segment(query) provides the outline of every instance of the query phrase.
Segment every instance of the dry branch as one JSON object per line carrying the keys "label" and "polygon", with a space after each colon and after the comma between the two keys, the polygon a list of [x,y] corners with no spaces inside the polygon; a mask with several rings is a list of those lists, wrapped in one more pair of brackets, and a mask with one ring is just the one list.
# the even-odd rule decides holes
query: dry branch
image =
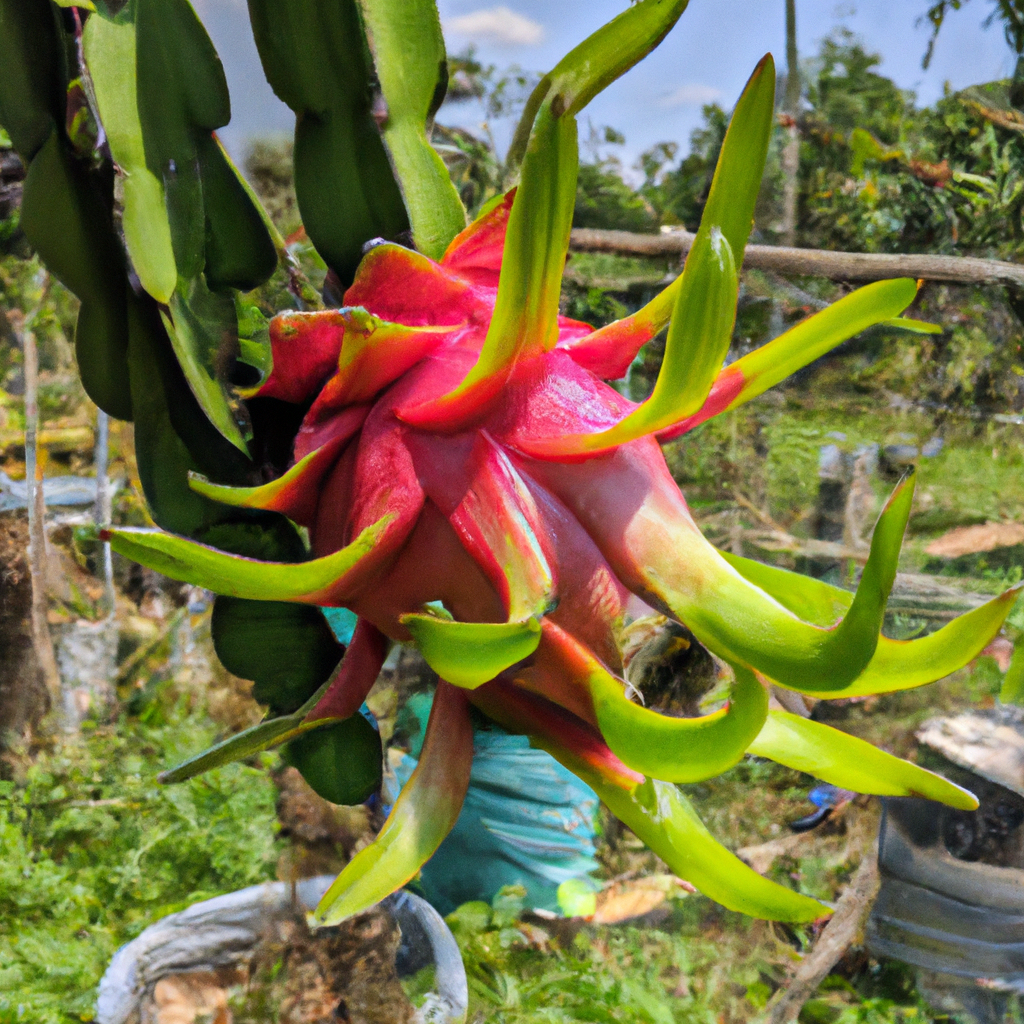
{"label": "dry branch", "polygon": [[789,985],[777,995],[769,1005],[766,1020],[768,1024],[789,1024],[796,1021],[801,1008],[836,964],[861,935],[879,888],[879,877],[877,861],[877,844],[872,844],[865,851],[859,867],[838,903],[834,914],[821,933],[810,952],[800,962]]}
{"label": "dry branch", "polygon": [[[910,277],[933,281],[1001,285],[1024,289],[1024,265],[980,258],[921,254],[869,254],[759,245],[748,245],[743,266],[783,274],[826,277],[834,280],[872,281],[898,277]],[[684,230],[655,235],[618,231],[577,228],[572,231],[570,246],[574,251],[603,252],[634,256],[681,256],[688,252],[695,236]]]}
{"label": "dry branch", "polygon": [[41,467],[38,462],[38,353],[34,332],[30,328],[25,330],[22,339],[24,359],[25,393],[25,434],[26,474],[28,487],[29,557],[32,596],[31,607],[31,622],[33,641],[38,664],[51,701],[51,710],[58,719],[63,715],[61,679],[47,622],[47,562],[45,528],[45,507],[43,495]]}

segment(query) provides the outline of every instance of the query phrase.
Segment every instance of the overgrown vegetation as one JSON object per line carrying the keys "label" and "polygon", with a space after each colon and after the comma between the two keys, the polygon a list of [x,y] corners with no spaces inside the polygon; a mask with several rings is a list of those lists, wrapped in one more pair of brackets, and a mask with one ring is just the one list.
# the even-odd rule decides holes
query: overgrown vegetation
{"label": "overgrown vegetation", "polygon": [[[212,741],[225,728],[193,690],[160,681],[138,691],[115,722],[90,723],[80,741],[9,753],[0,775],[0,1023],[90,1020],[95,984],[115,949],[162,915],[209,896],[272,878],[277,861],[272,759],[224,769],[177,788],[156,785],[155,773]],[[1020,299],[988,290],[928,286],[915,312],[947,328],[938,338],[876,331],[742,411],[713,421],[670,448],[671,466],[712,538],[769,559],[803,567],[800,557],[760,547],[741,532],[776,526],[803,540],[815,536],[821,447],[833,443],[846,453],[877,443],[883,467],[873,484],[879,499],[900,464],[885,461],[886,447],[944,441],[938,453],[920,461],[921,482],[902,569],[950,572],[963,587],[992,592],[1022,577],[1022,551],[938,567],[923,552],[928,540],[957,525],[1019,518],[1024,501],[1022,427],[987,415],[1019,413],[1024,397]],[[927,251],[1021,258],[1024,242],[1024,140],[1006,115],[1004,85],[948,97],[926,111],[878,72],[878,61],[850,36],[835,36],[808,65],[801,147],[800,244],[877,252]],[[749,1020],[768,1000],[811,934],[728,915],[698,895],[679,898],[641,927],[587,928],[569,936],[522,916],[522,897],[503,891],[491,904],[464,905],[451,920],[471,977],[472,1020],[497,1024],[571,1020],[662,1024]],[[92,413],[75,381],[71,354],[72,300],[55,281],[47,286],[18,232],[16,206],[0,215],[0,436],[21,432],[20,359],[13,333],[34,308],[44,367],[43,419],[51,427],[89,421]],[[596,156],[580,172],[576,225],[644,231],[698,222],[727,121],[724,110],[710,105],[686,155],[670,142],[644,153],[635,180],[612,158]],[[777,767],[748,761],[692,793],[714,830],[733,847],[775,839],[801,810],[810,779]],[[905,968],[853,959],[841,963],[806,1012],[808,1021],[934,1021]],[[988,658],[974,669],[933,687],[846,708],[842,725],[906,755],[913,747],[912,729],[930,714],[993,701],[1000,675]],[[603,324],[642,304],[672,267],[666,261],[575,256],[565,297],[568,315]],[[741,350],[768,339],[839,289],[821,281],[786,282],[754,273],[746,275],[735,343]],[[833,898],[854,867],[856,831],[872,818],[858,806],[822,838],[771,868],[814,895]],[[437,136],[467,205],[476,209],[505,184],[489,140],[438,127]],[[291,236],[299,227],[286,150],[255,148],[247,167],[279,226]],[[455,70],[460,89],[490,95],[495,113],[521,101],[532,80],[520,71],[503,78],[471,61]],[[607,876],[656,870],[658,864],[625,834],[608,829],[605,856]],[[757,218],[761,240],[775,240],[779,174],[776,153]],[[624,386],[637,398],[651,385],[660,354],[657,342],[642,354]],[[50,470],[85,469],[89,453],[54,447]],[[14,443],[4,449],[3,469],[16,478],[24,467]],[[599,139],[605,150],[621,137],[608,130]],[[1010,630],[1024,630],[1020,611]]]}
{"label": "overgrown vegetation", "polygon": [[161,786],[154,778],[160,769],[208,746],[220,730],[200,696],[168,684],[135,715],[125,714],[106,724],[89,723],[80,739],[61,742],[49,749],[7,753],[0,792],[0,1023],[55,1024],[92,1020],[97,983],[115,950],[157,919],[200,900],[272,879],[277,859],[274,801],[277,793],[264,764],[229,766],[177,787]]}

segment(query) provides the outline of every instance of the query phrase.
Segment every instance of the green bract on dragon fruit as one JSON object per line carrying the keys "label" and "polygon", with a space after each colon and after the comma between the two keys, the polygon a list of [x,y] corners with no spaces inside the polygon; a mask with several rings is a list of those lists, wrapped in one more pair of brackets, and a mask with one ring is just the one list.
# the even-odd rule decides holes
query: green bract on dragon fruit
{"label": "green bract on dragon fruit", "polygon": [[[772,129],[775,74],[770,56],[759,63],[735,109],[699,229],[678,280],[637,313],[597,330],[558,314],[576,187],[577,115],[589,100],[657,44],[682,13],[686,0],[642,0],[583,43],[540,81],[511,148],[523,158],[519,183],[466,226],[443,167],[422,134],[434,93],[426,88],[413,131],[401,79],[384,60],[400,30],[379,3],[361,0],[359,8],[389,111],[381,128],[417,248],[368,237],[340,309],[282,312],[269,323],[272,364],[252,394],[308,407],[294,440],[292,465],[281,477],[259,486],[229,486],[212,474],[192,473],[192,490],[226,506],[282,514],[308,531],[309,559],[262,563],[162,530],[110,529],[114,550],[169,575],[235,598],[350,608],[359,620],[338,670],[296,712],[274,717],[167,775],[170,780],[344,722],[355,722],[392,641],[415,644],[440,678],[420,762],[375,842],[355,856],[324,897],[315,918],[329,924],[361,911],[411,879],[453,826],[466,793],[473,751],[470,705],[504,728],[524,735],[582,778],[675,872],[727,907],[766,918],[806,922],[828,912],[819,902],[760,876],[715,841],[675,784],[709,779],[751,752],[864,794],[923,795],[964,809],[978,806],[972,795],[936,775],[828,727],[768,706],[772,685],[827,699],[918,687],[965,666],[997,633],[1017,594],[1009,592],[923,638],[901,643],[879,635],[913,495],[913,478],[902,480],[879,518],[856,594],[717,550],[700,534],[658,445],[753,398],[840,343],[876,323],[928,330],[901,315],[917,294],[914,280],[882,281],[860,289],[724,368],[735,320],[738,281]],[[683,624],[733,672],[727,707],[698,718],[665,717],[628,699],[618,644],[631,595]],[[166,260],[139,275],[183,351],[182,333],[198,291],[182,285],[182,262],[169,241]],[[650,399],[633,404],[606,382],[624,376],[640,348],[667,326],[664,361]],[[338,124],[303,102],[280,67],[271,81],[300,114],[297,160]],[[125,220],[129,255],[138,263],[147,249],[139,220]],[[273,53],[274,20],[253,16],[262,53]],[[121,22],[93,40],[114,48]],[[192,377],[198,401],[215,400]],[[342,746],[334,771],[350,771]],[[337,271],[345,253],[323,255]],[[134,377],[131,403],[144,409]]]}

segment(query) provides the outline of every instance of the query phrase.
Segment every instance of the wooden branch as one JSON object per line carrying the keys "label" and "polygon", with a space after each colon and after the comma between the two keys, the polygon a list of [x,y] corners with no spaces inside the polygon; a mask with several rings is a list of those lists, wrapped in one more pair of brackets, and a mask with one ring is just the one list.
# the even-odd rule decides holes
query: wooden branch
{"label": "wooden branch", "polygon": [[[910,277],[928,280],[977,284],[1001,285],[1024,289],[1024,265],[1001,261],[967,257],[920,254],[869,254],[760,245],[747,245],[743,267],[794,275],[824,277],[837,280],[872,281],[898,277]],[[687,230],[661,234],[643,234],[620,231],[576,228],[572,230],[570,248],[576,251],[613,253],[618,255],[676,257],[688,252],[695,236]]]}
{"label": "wooden branch", "polygon": [[31,629],[36,657],[51,703],[51,714],[59,721],[67,715],[63,705],[62,684],[47,620],[47,592],[45,514],[41,467],[38,462],[38,352],[34,333],[31,327],[24,331],[22,341],[24,360],[25,394],[25,437],[26,475],[28,487],[29,559],[31,585]]}
{"label": "wooden branch", "polygon": [[769,1005],[766,1018],[767,1024],[789,1024],[796,1021],[802,1007],[840,959],[861,935],[877,894],[880,882],[877,861],[877,843],[873,843],[865,851],[857,871],[837,904],[835,912],[808,953],[799,964],[789,985],[775,996]]}

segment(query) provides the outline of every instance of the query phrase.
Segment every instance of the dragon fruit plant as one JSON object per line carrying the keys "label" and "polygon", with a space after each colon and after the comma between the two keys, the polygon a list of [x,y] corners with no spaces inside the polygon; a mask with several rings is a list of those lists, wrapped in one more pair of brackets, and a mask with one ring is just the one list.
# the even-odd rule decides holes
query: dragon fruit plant
{"label": "dragon fruit plant", "polygon": [[[879,635],[913,495],[913,478],[901,481],[880,516],[856,593],[716,550],[700,535],[658,445],[742,404],[872,324],[928,329],[900,316],[917,293],[914,280],[891,280],[864,286],[723,370],[734,326],[738,280],[773,123],[774,69],[770,55],[757,66],[734,110],[701,224],[680,277],[641,311],[598,330],[558,315],[578,171],[576,116],[593,96],[649,52],[677,22],[687,0],[641,0],[576,48],[542,80],[528,103],[509,158],[521,164],[518,187],[497,198],[470,225],[424,129],[439,101],[443,50],[436,13],[428,1],[346,0],[249,0],[254,29],[270,82],[297,113],[296,182],[307,233],[345,289],[341,309],[305,308],[273,316],[265,343],[246,337],[242,352],[263,374],[247,394],[253,430],[288,430],[291,464],[271,480],[239,479],[236,456],[250,438],[203,342],[230,286],[249,287],[263,272],[242,266],[259,245],[238,246],[236,281],[210,276],[226,259],[219,206],[206,209],[205,249],[186,266],[182,210],[197,196],[219,198],[200,155],[206,151],[258,242],[251,198],[209,136],[224,112],[203,110],[196,94],[181,106],[196,156],[175,172],[152,175],[142,43],[161,53],[150,23],[171,11],[190,30],[174,36],[197,52],[209,45],[184,0],[131,0],[121,10],[92,13],[82,33],[100,123],[123,178],[122,231],[136,286],[128,288],[129,380],[147,495],[164,530],[110,529],[114,549],[167,575],[214,590],[217,649],[228,664],[243,663],[275,715],[162,776],[172,782],[280,743],[338,800],[364,798],[381,756],[358,713],[392,642],[415,644],[440,678],[421,758],[376,841],[353,858],[325,896],[314,917],[327,925],[365,909],[411,879],[454,825],[467,789],[473,750],[470,707],[544,749],[576,774],[678,874],[727,907],[770,919],[807,921],[829,912],[820,902],[757,875],[713,838],[675,784],[710,779],[750,752],[864,794],[921,795],[965,809],[978,806],[973,796],[944,779],[817,722],[769,708],[770,686],[830,699],[922,686],[964,666],[995,636],[1017,595],[1014,589],[921,639],[901,643]],[[663,716],[628,699],[618,644],[631,594],[684,625],[733,672],[728,706],[696,719]],[[667,326],[666,354],[651,398],[635,405],[605,382],[623,377],[640,348]],[[219,465],[168,402],[175,379],[191,413],[237,449]],[[346,607],[359,618],[336,671],[317,607]],[[364,33],[387,109],[375,124],[360,33]],[[137,425],[153,422],[150,366],[159,368],[157,411],[175,429],[161,437]],[[136,321],[145,322],[147,361],[132,358]],[[138,116],[115,81],[137,81]],[[413,246],[392,240],[410,230]]]}

